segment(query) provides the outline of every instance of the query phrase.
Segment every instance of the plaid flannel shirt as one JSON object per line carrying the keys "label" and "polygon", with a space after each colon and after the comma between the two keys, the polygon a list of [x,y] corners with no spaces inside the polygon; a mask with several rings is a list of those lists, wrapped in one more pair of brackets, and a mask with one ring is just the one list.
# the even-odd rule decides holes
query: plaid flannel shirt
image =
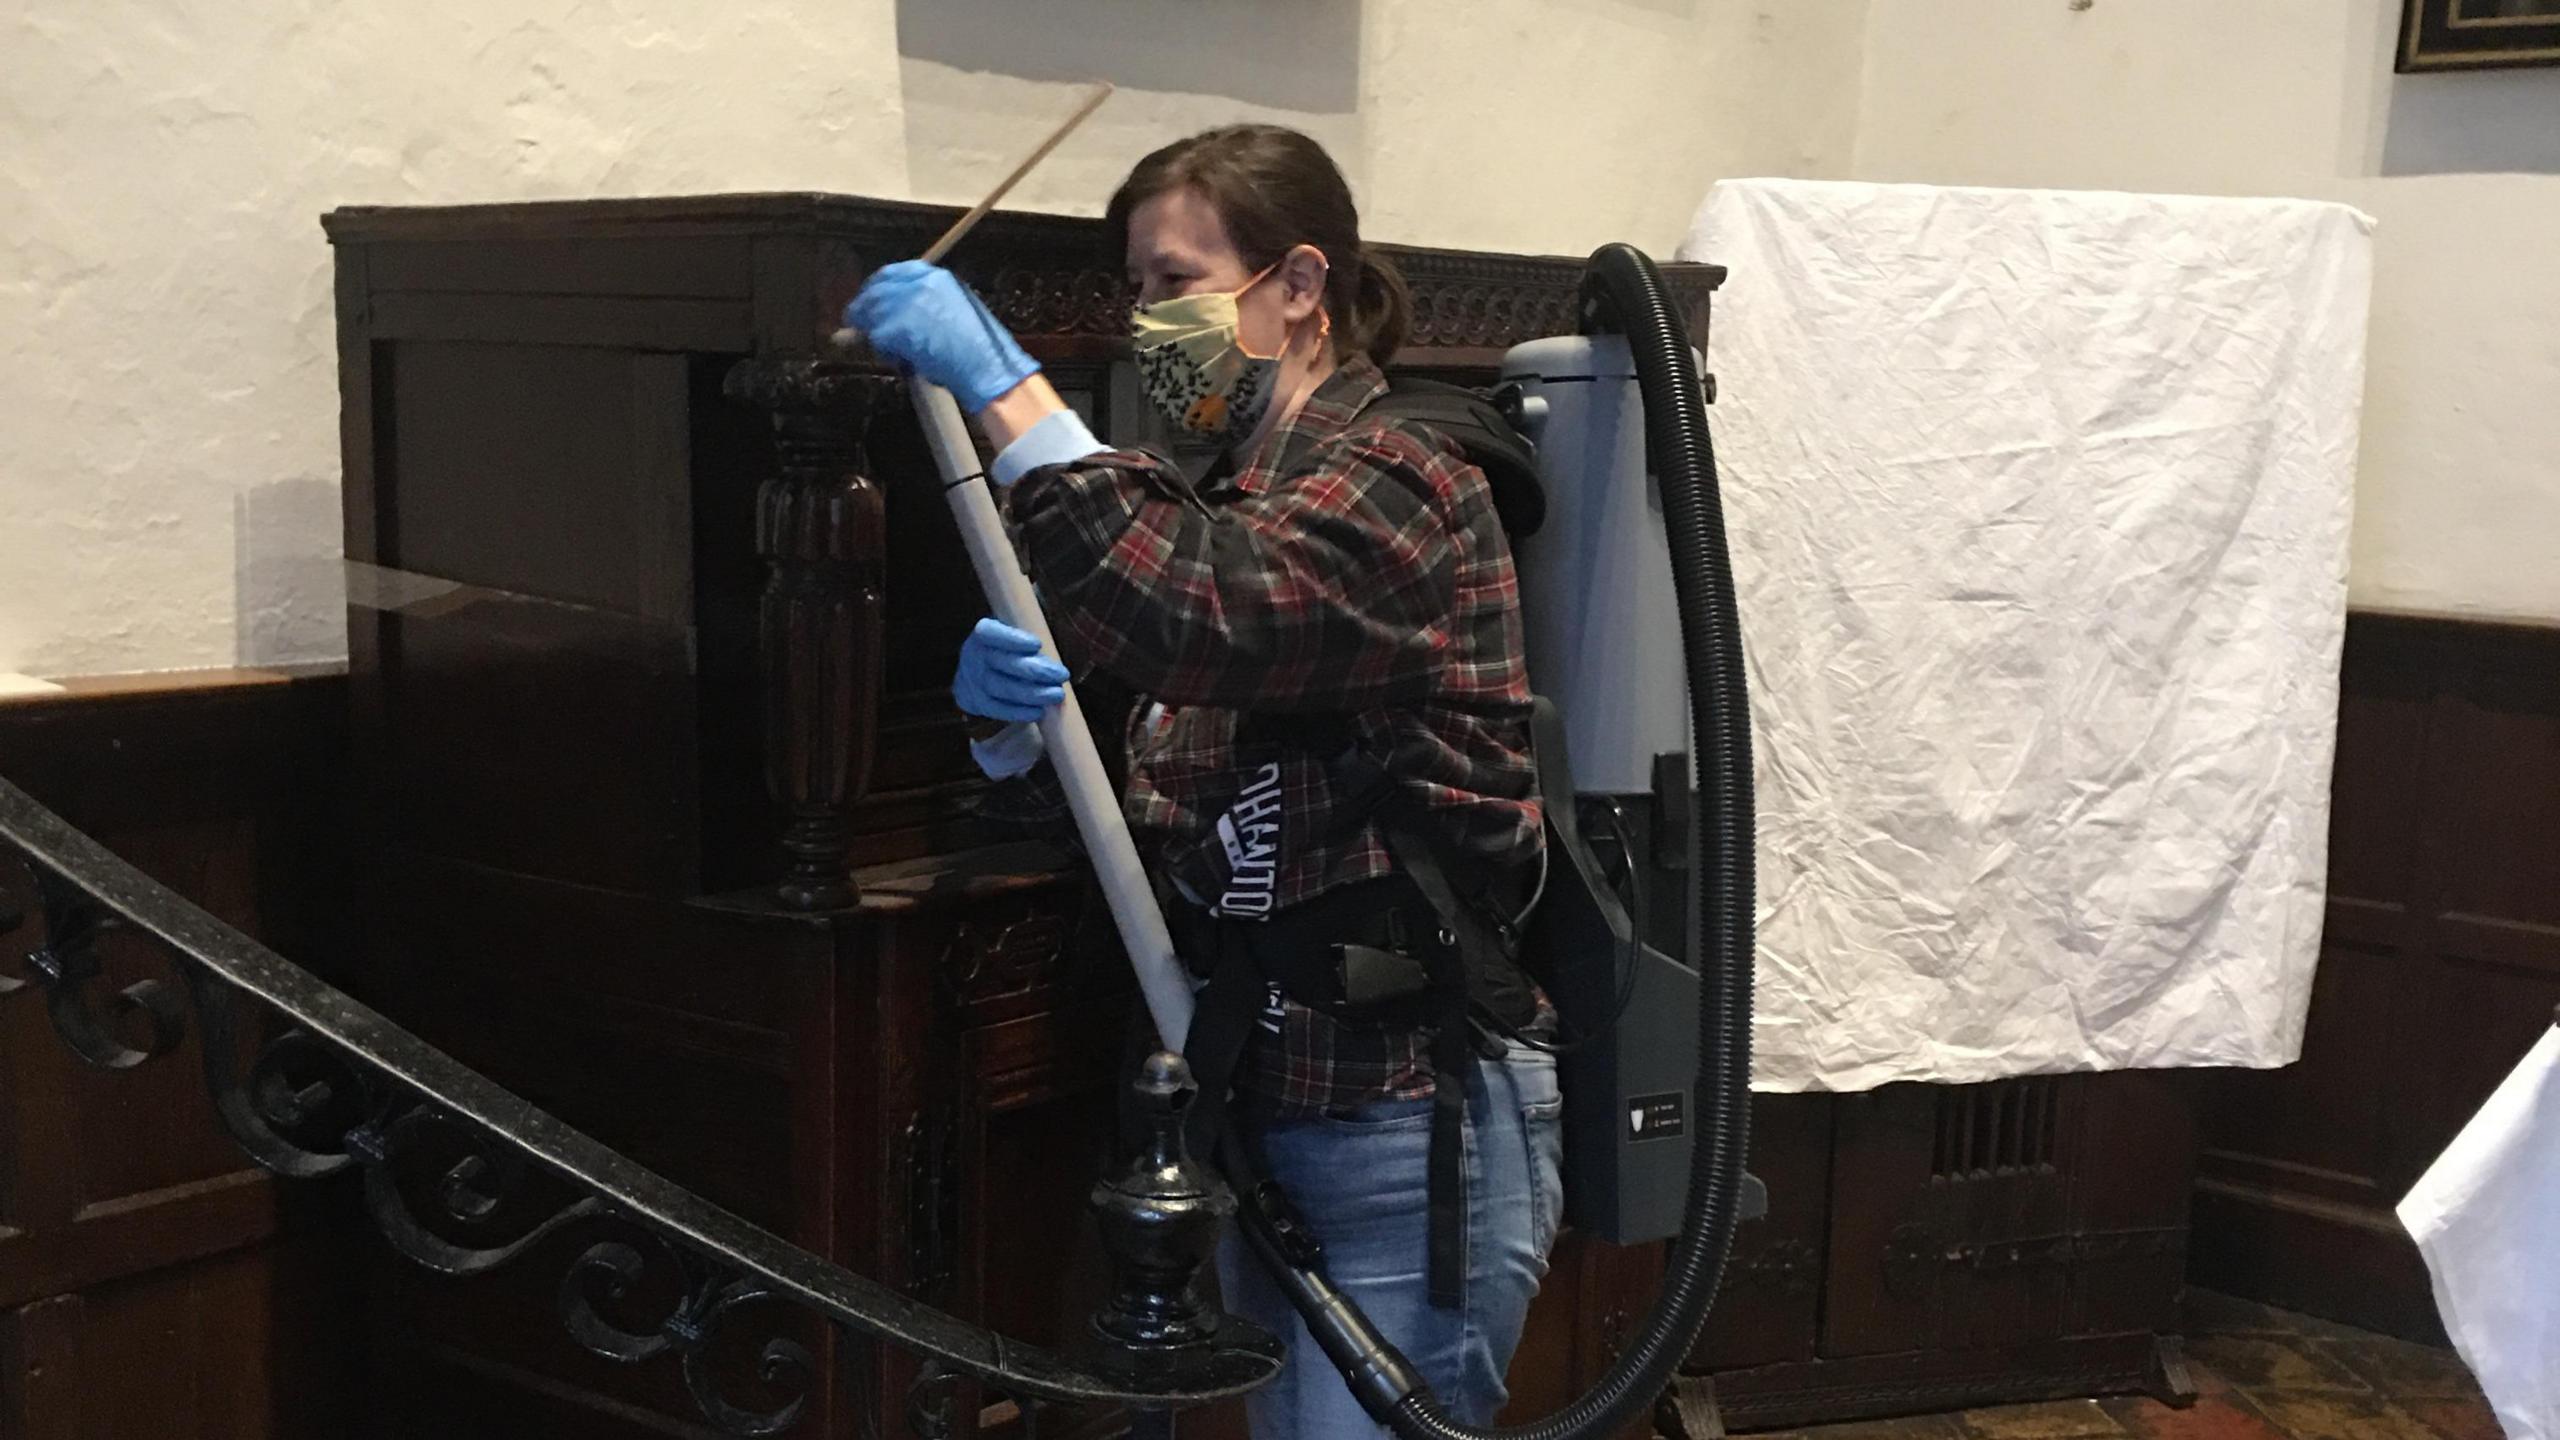
{"label": "plaid flannel shirt", "polygon": [[[1140,844],[1203,903],[1248,918],[1396,868],[1374,824],[1351,825],[1323,752],[1260,740],[1293,722],[1347,721],[1361,748],[1465,850],[1499,863],[1534,861],[1544,830],[1526,732],[1530,710],[1516,572],[1483,475],[1428,429],[1353,420],[1386,386],[1375,364],[1355,357],[1326,379],[1241,469],[1195,488],[1171,463],[1142,451],[1110,451],[1029,472],[1007,496],[1021,546],[1072,668],[1106,672],[1145,697],[1132,711],[1125,810]],[[1427,1031],[1339,1021],[1274,994],[1235,1080],[1247,1105],[1285,1116],[1432,1093]],[[1045,766],[1021,783],[1055,787]],[[1275,462],[1303,455],[1285,474]]]}

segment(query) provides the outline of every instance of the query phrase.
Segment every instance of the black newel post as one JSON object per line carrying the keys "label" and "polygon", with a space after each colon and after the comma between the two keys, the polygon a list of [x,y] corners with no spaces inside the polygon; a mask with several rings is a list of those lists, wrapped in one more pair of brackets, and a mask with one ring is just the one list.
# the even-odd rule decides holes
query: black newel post
{"label": "black newel post", "polygon": [[[1108,1363],[1117,1370],[1160,1375],[1214,1362],[1213,1344],[1236,1325],[1200,1294],[1198,1281],[1223,1225],[1236,1210],[1235,1197],[1211,1169],[1192,1160],[1183,1137],[1183,1112],[1196,1097],[1197,1086],[1183,1057],[1160,1051],[1146,1060],[1135,1086],[1148,1121],[1148,1142],[1122,1172],[1097,1183],[1091,1197],[1114,1282],[1111,1295],[1091,1324]],[[1160,1413],[1136,1416],[1133,1437],[1171,1437],[1173,1416]]]}

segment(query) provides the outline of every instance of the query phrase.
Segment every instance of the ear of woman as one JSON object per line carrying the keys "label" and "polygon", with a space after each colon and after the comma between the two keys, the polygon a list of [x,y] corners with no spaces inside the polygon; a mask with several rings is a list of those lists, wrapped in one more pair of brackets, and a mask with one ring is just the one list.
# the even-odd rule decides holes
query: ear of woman
{"label": "ear of woman", "polygon": [[1324,253],[1313,245],[1301,244],[1292,248],[1280,266],[1284,284],[1285,316],[1293,328],[1313,317],[1327,317],[1319,322],[1319,330],[1329,332],[1330,326],[1325,304],[1330,265]]}

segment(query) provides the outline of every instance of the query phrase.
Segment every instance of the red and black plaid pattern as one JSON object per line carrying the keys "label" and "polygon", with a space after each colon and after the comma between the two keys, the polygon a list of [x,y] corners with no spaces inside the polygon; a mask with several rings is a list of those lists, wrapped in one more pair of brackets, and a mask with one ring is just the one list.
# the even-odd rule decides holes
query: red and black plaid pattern
{"label": "red and black plaid pattern", "polygon": [[[1105,671],[1155,702],[1133,711],[1126,811],[1142,845],[1175,876],[1228,872],[1217,822],[1251,786],[1277,784],[1280,853],[1269,891],[1280,908],[1395,868],[1374,825],[1351,823],[1322,749],[1287,743],[1298,716],[1310,735],[1340,721],[1461,848],[1500,863],[1534,860],[1543,825],[1526,735],[1530,706],[1515,569],[1483,476],[1427,427],[1353,420],[1386,386],[1376,365],[1358,358],[1341,365],[1232,478],[1196,489],[1172,464],[1144,452],[1116,451],[1030,473],[1008,496],[1023,549],[1074,669]],[[1249,1052],[1239,1087],[1294,1112],[1431,1093],[1424,1039],[1396,1028],[1344,1025],[1291,1003]],[[1274,461],[1303,455],[1282,474]]]}

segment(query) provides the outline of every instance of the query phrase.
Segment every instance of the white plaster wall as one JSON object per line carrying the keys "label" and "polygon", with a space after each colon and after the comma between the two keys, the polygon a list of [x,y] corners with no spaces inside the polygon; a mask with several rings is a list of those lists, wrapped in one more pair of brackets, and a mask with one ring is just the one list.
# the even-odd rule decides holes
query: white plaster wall
{"label": "white plaster wall", "polygon": [[2066,0],[1876,0],[1870,16],[1854,173],[1875,180],[2313,196],[2353,203],[2379,219],[2365,417],[2350,584],[2353,604],[2381,608],[2560,619],[2560,70],[2395,77],[2389,67],[2402,0],[2097,0],[2083,11]]}
{"label": "white plaster wall", "polygon": [[1133,158],[1166,139],[1240,117],[1278,120],[1316,133],[1347,168],[1377,239],[1574,253],[1617,237],[1669,251],[1697,198],[1718,174],[1846,174],[1853,141],[1868,0],[775,0],[457,0],[390,5],[307,0],[18,0],[0,20],[0,577],[0,670],[49,675],[326,658],[342,654],[329,257],[316,218],[331,206],[813,188],[953,202],[973,199],[1096,76],[1124,91],[1010,202],[1025,208],[1093,214]]}

